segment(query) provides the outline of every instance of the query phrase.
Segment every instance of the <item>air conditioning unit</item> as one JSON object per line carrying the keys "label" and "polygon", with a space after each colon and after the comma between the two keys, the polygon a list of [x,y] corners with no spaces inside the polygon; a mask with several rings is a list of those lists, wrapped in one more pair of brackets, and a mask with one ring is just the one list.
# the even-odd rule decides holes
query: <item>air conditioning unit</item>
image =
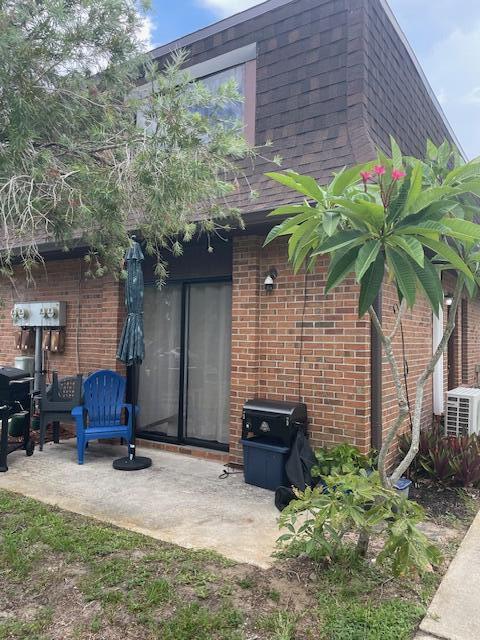
{"label": "air conditioning unit", "polygon": [[480,434],[480,389],[476,388],[459,387],[447,392],[445,424],[445,431],[447,436],[457,437],[474,434]]}

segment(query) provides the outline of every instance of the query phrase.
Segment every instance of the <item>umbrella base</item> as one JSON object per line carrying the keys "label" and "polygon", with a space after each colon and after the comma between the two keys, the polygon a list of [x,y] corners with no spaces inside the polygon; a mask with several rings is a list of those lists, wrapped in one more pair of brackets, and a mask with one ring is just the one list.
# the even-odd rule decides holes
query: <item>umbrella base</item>
{"label": "umbrella base", "polygon": [[117,470],[130,471],[135,471],[148,468],[153,464],[151,458],[139,456],[132,459],[128,456],[126,456],[113,461],[113,468]]}

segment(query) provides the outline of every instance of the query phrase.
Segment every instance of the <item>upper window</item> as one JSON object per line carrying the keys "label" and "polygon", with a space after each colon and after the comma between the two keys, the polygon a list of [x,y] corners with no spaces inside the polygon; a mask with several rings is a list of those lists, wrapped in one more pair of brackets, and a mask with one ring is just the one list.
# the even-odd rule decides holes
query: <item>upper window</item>
{"label": "upper window", "polygon": [[[215,74],[199,79],[210,91],[214,92],[227,82],[234,79],[238,93],[242,96],[243,100],[226,105],[222,110],[222,114],[227,118],[245,122],[245,99],[246,95],[245,78],[245,65],[240,65],[235,67],[215,73]],[[205,115],[208,115],[208,109],[199,108],[198,111]]]}
{"label": "upper window", "polygon": [[[256,91],[256,43],[246,46],[201,63],[190,66],[188,70],[194,80],[200,81],[205,84],[208,89],[214,91],[231,79],[235,80],[238,93],[242,96],[243,100],[226,105],[224,110],[225,118],[234,119],[244,123],[246,138],[251,145],[255,144]],[[137,121],[138,125],[147,130],[155,124],[149,122],[142,111],[139,111]],[[147,96],[150,89],[146,84],[136,90],[138,97]],[[208,109],[199,109],[203,114],[208,115]]]}
{"label": "upper window", "polygon": [[[255,144],[256,93],[256,60],[249,60],[244,63],[203,76],[197,76],[196,79],[204,83],[208,89],[215,91],[231,79],[235,80],[238,93],[242,96],[242,100],[225,106],[224,112],[225,118],[234,119],[243,122],[245,127],[245,134],[246,138],[251,145]],[[207,115],[206,110],[201,111]]]}

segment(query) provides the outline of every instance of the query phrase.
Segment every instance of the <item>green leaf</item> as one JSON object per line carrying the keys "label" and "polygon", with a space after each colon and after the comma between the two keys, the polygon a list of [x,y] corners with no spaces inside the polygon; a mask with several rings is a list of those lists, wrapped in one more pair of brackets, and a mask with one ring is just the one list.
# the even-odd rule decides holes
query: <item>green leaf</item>
{"label": "green leaf", "polygon": [[310,210],[314,212],[320,212],[320,210],[305,203],[306,204],[289,205],[285,205],[277,208],[268,214],[268,216],[278,216],[283,215],[298,214],[305,211]]}
{"label": "green leaf", "polygon": [[469,180],[473,178],[480,178],[480,162],[476,161],[472,161],[467,164],[458,167],[454,169],[448,173],[444,180],[444,184],[448,186],[453,186],[457,183],[461,183],[465,181]]}
{"label": "green leaf", "polygon": [[411,263],[423,291],[430,302],[433,311],[436,316],[438,316],[440,306],[443,304],[443,291],[440,278],[438,272],[428,259],[425,259],[423,268],[416,263]]}
{"label": "green leaf", "polygon": [[413,225],[401,226],[396,229],[396,234],[407,235],[416,235],[424,237],[437,239],[440,235],[444,235],[449,232],[449,228],[439,222],[426,220],[417,225]]}
{"label": "green leaf", "polygon": [[480,181],[469,181],[463,182],[458,186],[453,188],[453,193],[459,195],[466,194],[470,194],[480,196]]}
{"label": "green leaf", "polygon": [[446,218],[441,221],[445,226],[452,230],[455,234],[455,238],[468,241],[480,241],[480,225],[472,222],[455,218],[450,219]]}
{"label": "green leaf", "polygon": [[437,254],[448,261],[454,269],[457,269],[469,278],[470,280],[473,279],[473,274],[467,265],[457,253],[448,245],[446,243],[429,238],[424,238],[422,241],[424,245],[430,248]]}
{"label": "green leaf", "polygon": [[422,221],[437,222],[441,220],[445,215],[449,213],[457,207],[459,203],[452,199],[447,199],[440,201],[436,201],[429,205],[420,212],[410,215],[408,215],[401,220],[402,225],[417,225],[421,226]]}
{"label": "green leaf", "polygon": [[356,166],[348,168],[344,168],[337,174],[335,176],[328,187],[328,196],[341,196],[348,187],[360,181],[360,172],[369,170],[374,166],[375,162],[373,161],[360,166]]}
{"label": "green leaf", "polygon": [[396,220],[401,214],[404,210],[410,189],[410,176],[407,176],[403,181],[398,193],[397,197],[391,202],[388,208],[388,220],[391,222]]}
{"label": "green leaf", "polygon": [[387,259],[393,270],[393,275],[398,286],[401,292],[405,298],[409,307],[413,307],[416,296],[416,275],[408,256],[401,250],[394,249],[388,246],[387,245],[386,250]]}
{"label": "green leaf", "polygon": [[290,188],[319,202],[324,202],[324,191],[320,188],[315,179],[309,176],[303,176],[291,170],[284,172],[270,172],[265,174],[265,175],[281,184]]}
{"label": "green leaf", "polygon": [[342,252],[338,252],[332,259],[330,263],[328,275],[325,290],[325,294],[327,294],[335,287],[343,281],[354,269],[355,261],[359,251],[359,247],[355,247]]}
{"label": "green leaf", "polygon": [[423,172],[423,168],[421,163],[417,162],[414,166],[410,178],[410,188],[406,202],[405,207],[406,212],[409,212],[411,206],[417,201],[420,196],[422,188]]}
{"label": "green leaf", "polygon": [[476,279],[472,281],[466,278],[465,282],[465,286],[469,295],[469,296],[472,300],[475,296],[478,290],[478,285]]}
{"label": "green leaf", "polygon": [[[294,227],[312,218],[312,212],[306,212],[292,217],[285,220],[281,223],[270,230],[265,241],[263,246],[265,246],[271,242],[279,236],[288,235],[292,233]],[[314,212],[316,210],[313,209],[310,211]],[[314,223],[318,224],[317,219]]]}
{"label": "green leaf", "polygon": [[319,230],[319,221],[315,219],[311,219],[295,228],[289,240],[288,249],[289,260],[294,259],[296,251],[303,247],[308,242],[318,243],[319,239],[318,228]]}
{"label": "green leaf", "polygon": [[393,136],[390,136],[391,152],[392,163],[394,169],[400,169],[403,167],[403,163],[402,154],[399,146]]}
{"label": "green leaf", "polygon": [[331,237],[336,231],[341,220],[340,214],[330,210],[324,212],[323,227],[327,236]]}
{"label": "green leaf", "polygon": [[383,253],[379,253],[365,274],[360,284],[359,309],[359,317],[362,317],[368,310],[375,300],[380,290],[383,281],[385,266]]}
{"label": "green leaf", "polygon": [[396,246],[402,249],[406,253],[422,268],[424,264],[424,251],[421,242],[412,236],[402,236],[395,234],[389,237],[389,241]]}
{"label": "green leaf", "polygon": [[336,198],[332,200],[346,210],[345,215],[348,215],[348,211],[354,214],[353,222],[359,220],[374,227],[375,229],[379,229],[383,226],[385,219],[385,211],[382,205],[362,199],[356,200],[355,201],[345,198]]}
{"label": "green leaf", "polygon": [[368,238],[368,234],[361,234],[361,232],[357,230],[347,230],[339,233],[323,242],[315,251],[313,255],[320,255],[332,252],[352,244],[358,245]]}
{"label": "green leaf", "polygon": [[359,250],[355,266],[356,278],[359,283],[369,267],[375,260],[381,247],[381,243],[380,240],[369,240]]}
{"label": "green leaf", "polygon": [[437,201],[441,201],[450,196],[456,194],[456,190],[453,188],[441,186],[437,187],[432,187],[424,190],[409,206],[409,214],[414,214],[424,209],[428,206]]}
{"label": "green leaf", "polygon": [[294,273],[297,274],[300,269],[303,265],[307,256],[312,249],[317,240],[311,239],[300,247],[298,249],[295,254],[293,262]]}
{"label": "green leaf", "polygon": [[438,150],[435,144],[429,139],[427,139],[426,147],[427,149],[427,157],[429,160],[436,161],[438,156]]}

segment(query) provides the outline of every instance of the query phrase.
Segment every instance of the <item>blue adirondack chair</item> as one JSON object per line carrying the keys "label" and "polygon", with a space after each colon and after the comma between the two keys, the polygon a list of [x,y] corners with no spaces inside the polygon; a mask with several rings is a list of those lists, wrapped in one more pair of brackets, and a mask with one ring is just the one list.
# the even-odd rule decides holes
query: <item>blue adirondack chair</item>
{"label": "blue adirondack chair", "polygon": [[[76,427],[78,463],[83,465],[85,449],[89,441],[104,438],[120,437],[125,439],[129,444],[132,436],[133,406],[124,402],[125,396],[126,382],[125,378],[110,370],[101,370],[92,374],[85,379],[83,387],[84,404],[73,409],[72,414],[76,422]],[[122,413],[125,409],[127,424],[122,424]]]}

